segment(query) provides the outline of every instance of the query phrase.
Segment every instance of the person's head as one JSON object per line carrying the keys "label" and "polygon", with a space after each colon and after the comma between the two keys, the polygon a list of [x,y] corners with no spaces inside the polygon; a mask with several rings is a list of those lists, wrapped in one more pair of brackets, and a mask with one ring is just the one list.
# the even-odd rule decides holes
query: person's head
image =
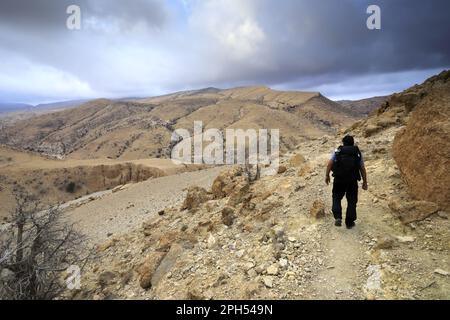
{"label": "person's head", "polygon": [[354,146],[354,140],[353,136],[347,135],[342,139],[342,141],[344,146]]}

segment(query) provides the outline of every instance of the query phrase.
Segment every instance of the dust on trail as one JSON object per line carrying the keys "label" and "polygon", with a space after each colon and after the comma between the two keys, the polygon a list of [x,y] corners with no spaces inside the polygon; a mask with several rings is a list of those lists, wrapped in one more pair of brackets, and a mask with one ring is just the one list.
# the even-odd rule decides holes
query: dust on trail
{"label": "dust on trail", "polygon": [[[317,221],[316,229],[320,240],[320,254],[325,267],[319,269],[315,280],[311,282],[306,290],[312,298],[329,299],[364,299],[375,290],[379,290],[381,279],[377,278],[378,274],[371,278],[373,274],[372,270],[379,271],[379,265],[373,259],[370,251],[376,240],[374,235],[387,234],[395,234],[398,230],[384,220],[386,213],[385,207],[373,203],[374,195],[381,190],[370,180],[374,177],[369,174],[369,190],[363,191],[359,182],[356,226],[350,230],[345,227],[345,223],[340,227],[334,226],[334,218],[331,211],[332,193],[332,182],[327,186],[324,181],[325,175],[325,167],[333,148],[323,146],[311,145],[305,148],[304,152],[310,155],[310,161],[323,169],[318,175],[312,176],[309,185],[302,196],[302,201],[309,203],[318,198],[325,203],[327,215],[325,219]],[[347,202],[344,196],[342,201],[343,215],[345,221]],[[366,161],[366,168],[370,171],[376,164],[370,161]]]}
{"label": "dust on trail", "polygon": [[325,248],[327,267],[317,275],[322,279],[320,286],[316,286],[317,296],[323,299],[333,299],[338,298],[343,299],[362,298],[362,290],[365,280],[361,275],[362,262],[364,257],[364,253],[358,239],[358,232],[357,227],[351,230],[344,229],[346,227],[340,228],[330,227],[330,223],[326,225],[323,239]]}
{"label": "dust on trail", "polygon": [[[368,191],[364,191],[359,187],[359,201],[357,209],[358,215],[358,219],[355,227],[349,230],[345,228],[345,223],[340,227],[334,226],[334,218],[331,211],[332,189],[332,182],[326,187],[324,180],[324,175],[320,174],[312,179],[312,190],[306,190],[312,198],[316,193],[320,194],[320,198],[326,205],[326,218],[318,223],[317,229],[321,236],[322,251],[325,267],[320,270],[317,275],[317,281],[312,282],[309,291],[317,297],[321,299],[363,299],[365,296],[363,289],[367,279],[364,275],[365,269],[368,262],[367,248],[361,240],[363,238],[365,229],[370,228],[371,220],[366,200],[370,196]],[[329,156],[329,152],[320,154],[317,158],[316,162],[325,164]],[[342,201],[343,213],[343,220],[345,220],[345,212],[347,204],[345,197]]]}

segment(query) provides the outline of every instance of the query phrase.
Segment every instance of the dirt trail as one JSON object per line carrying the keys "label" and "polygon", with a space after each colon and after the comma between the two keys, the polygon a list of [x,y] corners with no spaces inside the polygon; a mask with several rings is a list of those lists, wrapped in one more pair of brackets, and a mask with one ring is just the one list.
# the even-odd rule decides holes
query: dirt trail
{"label": "dirt trail", "polygon": [[[325,203],[326,209],[326,218],[322,221],[318,221],[317,231],[320,235],[321,252],[325,267],[320,269],[316,277],[316,281],[311,281],[311,287],[307,289],[315,297],[319,297],[322,299],[363,299],[365,295],[363,290],[366,283],[367,277],[364,275],[366,267],[369,263],[368,249],[363,239],[367,228],[373,228],[372,216],[378,214],[373,211],[369,212],[367,204],[368,200],[371,196],[370,191],[364,191],[359,187],[359,201],[357,210],[358,216],[357,225],[351,230],[346,229],[345,224],[341,227],[334,226],[334,220],[331,210],[331,199],[332,183],[328,186],[325,185],[323,171],[316,176],[312,176],[311,181],[310,188],[305,189],[306,197],[313,199],[318,195],[321,200]],[[309,153],[318,155],[315,158],[311,159],[312,163],[324,166],[330,154],[330,150],[324,149],[318,150],[314,147]],[[345,211],[347,206],[345,196],[342,201],[343,213],[343,217],[345,220]]]}
{"label": "dirt trail", "polygon": [[326,262],[328,267],[319,273],[318,277],[323,281],[315,288],[318,296],[324,299],[333,299],[338,298],[343,299],[362,298],[361,290],[365,280],[361,276],[361,265],[364,254],[361,249],[358,237],[359,232],[356,228],[350,231],[339,228],[331,227],[328,223],[324,229],[328,229],[324,234],[324,245],[326,254]]}

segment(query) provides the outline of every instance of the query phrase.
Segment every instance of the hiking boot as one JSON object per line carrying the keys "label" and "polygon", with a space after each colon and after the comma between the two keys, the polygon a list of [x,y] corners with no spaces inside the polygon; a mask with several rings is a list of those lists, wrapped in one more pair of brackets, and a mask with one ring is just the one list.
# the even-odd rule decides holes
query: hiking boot
{"label": "hiking boot", "polygon": [[353,222],[349,223],[346,223],[346,228],[348,229],[352,229],[355,225],[355,223]]}
{"label": "hiking boot", "polygon": [[342,226],[342,220],[340,219],[336,219],[335,222],[335,226],[340,227]]}

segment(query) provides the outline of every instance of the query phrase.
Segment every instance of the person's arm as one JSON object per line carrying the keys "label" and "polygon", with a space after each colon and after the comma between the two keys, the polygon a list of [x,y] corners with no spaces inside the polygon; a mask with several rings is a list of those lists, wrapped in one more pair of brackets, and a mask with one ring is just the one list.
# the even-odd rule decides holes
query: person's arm
{"label": "person's arm", "polygon": [[334,161],[331,158],[328,162],[326,170],[326,176],[325,181],[327,185],[330,183],[330,172],[331,172]]}
{"label": "person's arm", "polygon": [[368,189],[367,174],[363,157],[361,153],[360,154],[361,159],[360,162],[360,170],[361,176],[363,180],[363,184],[362,186],[363,190],[367,190]]}
{"label": "person's arm", "polygon": [[362,186],[363,190],[367,190],[368,189],[367,174],[366,169],[364,164],[362,164],[360,168],[360,172],[363,180],[363,184]]}

